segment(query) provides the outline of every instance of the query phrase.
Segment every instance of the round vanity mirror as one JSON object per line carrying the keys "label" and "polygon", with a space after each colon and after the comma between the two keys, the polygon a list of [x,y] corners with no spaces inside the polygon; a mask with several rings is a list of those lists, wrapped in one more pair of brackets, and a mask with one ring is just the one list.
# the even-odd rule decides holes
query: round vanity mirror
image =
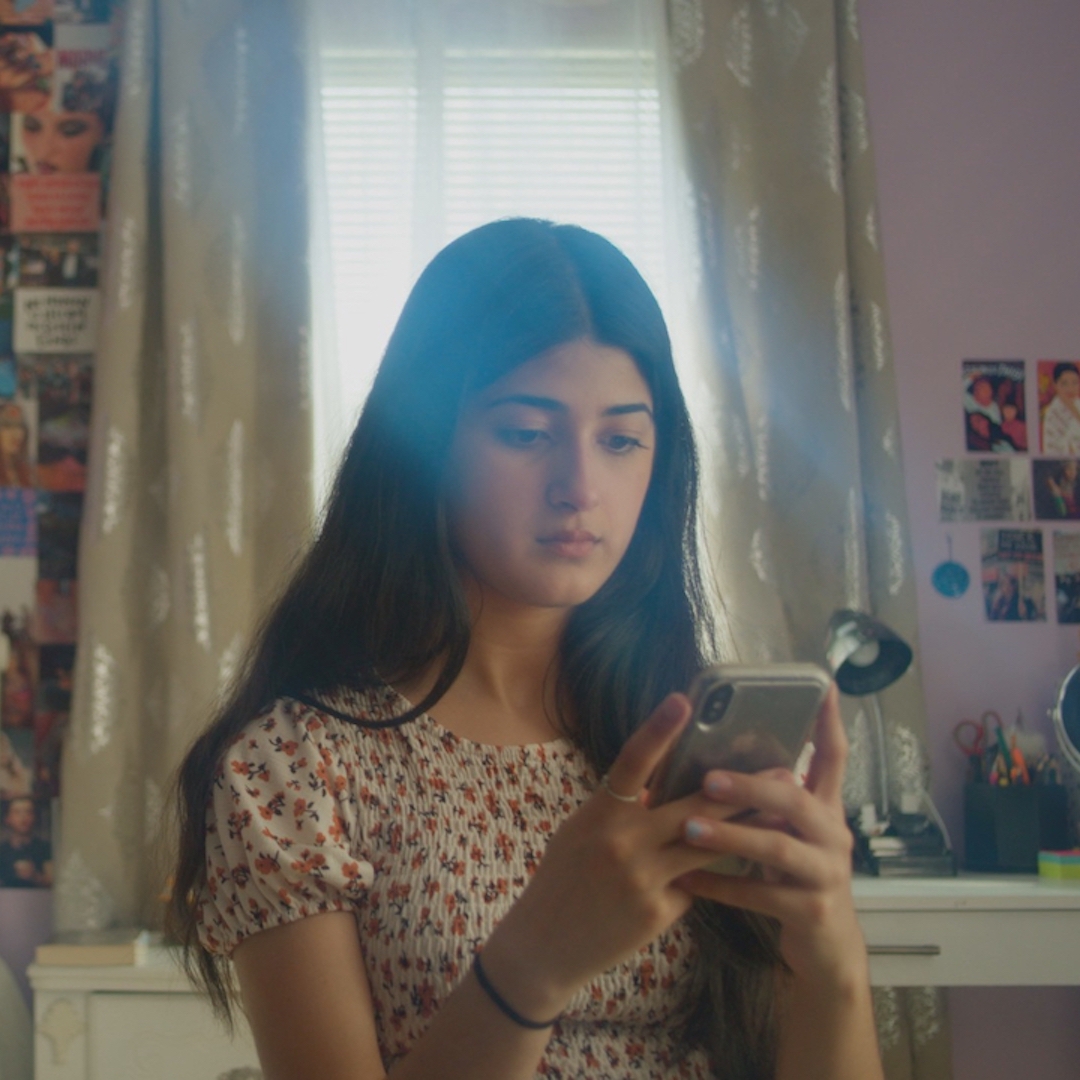
{"label": "round vanity mirror", "polygon": [[1080,665],[1076,665],[1069,673],[1063,681],[1051,715],[1061,752],[1066,761],[1080,774]]}

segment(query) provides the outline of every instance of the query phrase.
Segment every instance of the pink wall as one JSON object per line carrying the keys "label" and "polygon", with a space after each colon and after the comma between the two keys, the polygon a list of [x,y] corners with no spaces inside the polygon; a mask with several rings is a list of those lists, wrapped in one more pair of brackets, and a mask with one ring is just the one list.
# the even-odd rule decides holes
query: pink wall
{"label": "pink wall", "polygon": [[[1028,360],[1029,420],[1034,409],[1033,362],[1040,358],[1080,358],[1080,2],[1068,0],[860,0],[870,117],[877,159],[881,221],[900,400],[902,438],[918,585],[923,680],[928,703],[935,798],[954,831],[959,832],[962,764],[949,739],[953,722],[994,707],[1010,722],[1021,709],[1026,720],[1051,734],[1045,715],[1061,678],[1078,659],[1077,627],[1058,627],[1051,612],[1044,626],[986,623],[978,587],[979,524],[944,526],[937,521],[934,462],[964,454],[961,421],[960,361],[965,358],[1023,358]],[[1073,1080],[1080,1072],[1080,989],[982,990],[952,991],[955,1080],[993,1080],[1021,1075],[1047,1080]],[[964,598],[948,601],[930,589],[930,573],[946,557],[949,532],[956,556],[972,573],[973,587]]]}

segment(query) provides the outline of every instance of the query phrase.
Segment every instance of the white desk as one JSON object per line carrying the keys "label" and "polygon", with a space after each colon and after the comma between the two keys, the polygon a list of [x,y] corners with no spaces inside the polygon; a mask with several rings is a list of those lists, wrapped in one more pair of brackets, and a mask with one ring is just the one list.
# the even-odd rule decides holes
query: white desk
{"label": "white desk", "polygon": [[871,955],[871,982],[885,986],[1027,986],[1080,985],[1080,883],[1050,883],[1035,876],[966,874],[956,878],[885,879],[857,876],[854,888],[857,909]]}
{"label": "white desk", "polygon": [[[854,889],[859,916],[871,953],[872,983],[885,986],[1080,985],[1080,884],[1050,884],[1035,877],[967,875],[954,879],[882,879],[858,877]],[[250,1035],[241,1019],[235,1041],[216,1026],[205,1003],[192,993],[166,950],[160,950],[142,967],[69,967],[33,966],[28,970],[35,997],[35,1080],[257,1080],[261,1076]]]}

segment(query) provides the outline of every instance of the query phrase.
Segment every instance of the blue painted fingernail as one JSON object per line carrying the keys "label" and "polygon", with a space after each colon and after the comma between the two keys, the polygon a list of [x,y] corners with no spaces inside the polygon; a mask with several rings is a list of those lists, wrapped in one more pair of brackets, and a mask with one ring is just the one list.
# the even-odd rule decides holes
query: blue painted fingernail
{"label": "blue painted fingernail", "polygon": [[709,776],[706,782],[705,789],[707,795],[714,796],[720,796],[730,791],[733,786],[733,780],[728,774],[722,773],[714,773]]}
{"label": "blue painted fingernail", "polygon": [[709,830],[705,824],[696,820],[689,820],[685,826],[685,835],[687,840],[694,841],[702,839],[708,834]]}

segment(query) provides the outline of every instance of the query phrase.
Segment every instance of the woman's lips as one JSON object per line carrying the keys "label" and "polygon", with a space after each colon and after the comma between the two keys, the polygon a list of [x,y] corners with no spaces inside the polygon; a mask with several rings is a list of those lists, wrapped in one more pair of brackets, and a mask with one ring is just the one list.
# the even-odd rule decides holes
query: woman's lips
{"label": "woman's lips", "polygon": [[573,559],[578,559],[589,556],[599,542],[599,537],[586,530],[564,530],[539,538],[539,543],[547,550],[561,557]]}

